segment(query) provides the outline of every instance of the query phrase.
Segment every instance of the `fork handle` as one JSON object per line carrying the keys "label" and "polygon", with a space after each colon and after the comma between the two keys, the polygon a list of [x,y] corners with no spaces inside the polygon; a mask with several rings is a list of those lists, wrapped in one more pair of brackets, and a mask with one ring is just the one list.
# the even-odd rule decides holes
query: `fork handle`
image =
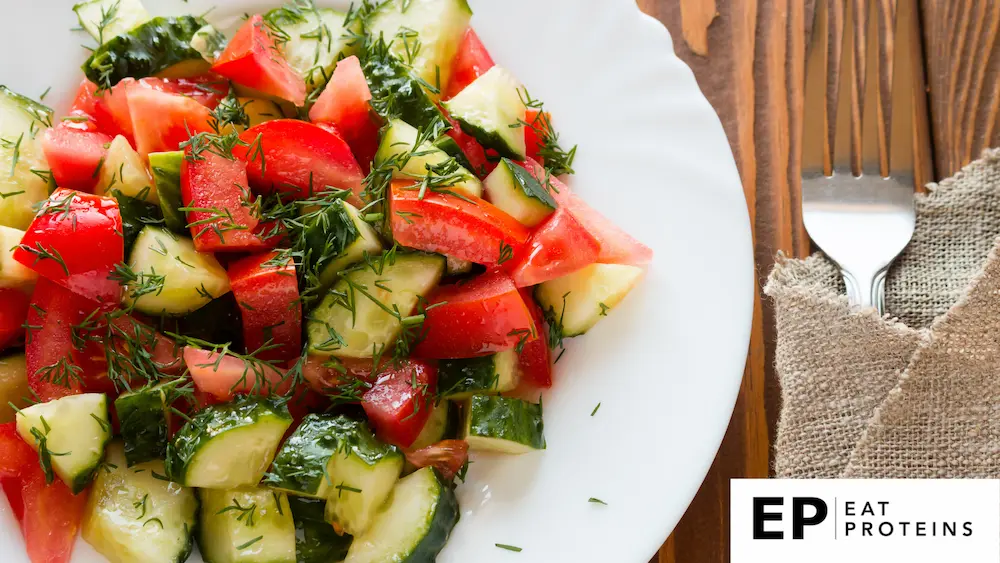
{"label": "fork handle", "polygon": [[841,272],[845,285],[846,291],[850,304],[862,307],[874,307],[880,315],[884,314],[884,301],[885,281],[888,269],[887,267],[870,274],[859,275],[841,268]]}

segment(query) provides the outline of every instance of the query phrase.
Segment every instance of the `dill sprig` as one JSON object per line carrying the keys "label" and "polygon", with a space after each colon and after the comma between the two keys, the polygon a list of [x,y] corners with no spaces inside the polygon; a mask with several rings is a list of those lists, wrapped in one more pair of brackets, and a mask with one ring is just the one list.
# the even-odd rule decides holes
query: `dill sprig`
{"label": "dill sprig", "polygon": [[522,119],[518,122],[523,126],[532,128],[539,139],[538,155],[543,161],[543,165],[550,174],[557,176],[565,174],[574,174],[573,163],[578,149],[575,145],[568,150],[563,149],[559,142],[559,135],[555,130],[548,113],[544,111],[544,103],[532,97],[526,87],[517,91],[525,107],[537,110],[537,114],[530,123]]}
{"label": "dill sprig", "polygon": [[237,521],[242,523],[248,527],[253,527],[256,523],[255,519],[257,504],[253,503],[245,506],[240,504],[236,497],[232,498],[233,504],[227,506],[219,510],[215,515],[221,515],[229,512],[233,512]]}

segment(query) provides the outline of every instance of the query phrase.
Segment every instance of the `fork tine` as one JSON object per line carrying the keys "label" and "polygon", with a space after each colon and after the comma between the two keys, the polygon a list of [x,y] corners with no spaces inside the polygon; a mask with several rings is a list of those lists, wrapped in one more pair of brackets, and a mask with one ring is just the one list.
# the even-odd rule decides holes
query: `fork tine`
{"label": "fork tine", "polygon": [[[834,174],[849,174],[853,172],[852,161],[852,116],[855,81],[853,76],[854,68],[854,40],[853,25],[844,25],[844,21],[852,21],[852,9],[851,2],[845,3],[841,0],[834,0],[830,13],[834,14],[839,11],[839,21],[831,17],[829,31],[831,35],[831,51],[839,49],[840,53],[830,57],[829,73],[831,82],[827,88],[837,90],[836,94],[828,90],[828,96],[835,115],[832,121],[835,125],[832,162]],[[842,57],[844,49],[848,54]]]}
{"label": "fork tine", "polygon": [[918,141],[918,136],[915,131],[915,107],[914,97],[924,93],[915,91],[915,70],[914,65],[921,55],[916,50],[917,21],[915,8],[911,2],[899,2],[895,11],[895,45],[911,45],[912,49],[896,49],[893,58],[893,74],[891,96],[892,109],[889,148],[889,164],[890,176],[902,178],[913,178],[915,145]]}

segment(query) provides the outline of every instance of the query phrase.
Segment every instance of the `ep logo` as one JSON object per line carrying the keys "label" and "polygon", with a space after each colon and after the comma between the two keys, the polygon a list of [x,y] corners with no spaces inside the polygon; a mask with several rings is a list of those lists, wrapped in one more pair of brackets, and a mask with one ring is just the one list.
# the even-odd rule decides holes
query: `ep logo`
{"label": "ep logo", "polygon": [[771,522],[783,523],[788,509],[790,506],[791,538],[798,540],[804,539],[805,526],[815,526],[826,520],[829,510],[826,502],[819,498],[813,497],[791,497],[787,503],[784,497],[776,496],[758,497],[753,497],[753,540],[780,540],[785,539],[785,527],[781,524],[767,524]]}

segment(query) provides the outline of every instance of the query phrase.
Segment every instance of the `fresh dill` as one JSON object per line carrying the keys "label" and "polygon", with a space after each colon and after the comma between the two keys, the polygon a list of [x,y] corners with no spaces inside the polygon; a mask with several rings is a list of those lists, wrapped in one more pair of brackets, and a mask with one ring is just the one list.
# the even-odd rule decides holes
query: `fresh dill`
{"label": "fresh dill", "polygon": [[248,527],[252,527],[256,525],[255,515],[256,517],[257,504],[253,503],[245,506],[240,504],[236,497],[232,498],[233,504],[227,506],[219,510],[215,515],[221,515],[229,512],[233,512],[237,521],[242,523]]}

